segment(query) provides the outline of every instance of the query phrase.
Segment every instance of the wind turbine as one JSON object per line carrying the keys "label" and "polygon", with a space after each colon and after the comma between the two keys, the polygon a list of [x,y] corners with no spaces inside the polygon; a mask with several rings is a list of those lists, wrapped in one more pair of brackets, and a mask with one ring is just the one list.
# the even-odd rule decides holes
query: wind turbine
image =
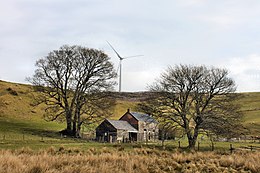
{"label": "wind turbine", "polygon": [[[119,70],[119,92],[121,92],[122,82],[122,62],[124,59],[136,57],[142,56],[144,55],[139,55],[124,57],[120,56],[120,55],[108,41],[107,42],[109,45],[113,50],[115,52],[119,59],[119,68],[118,66]],[[117,72],[118,74],[118,70],[117,68]]]}

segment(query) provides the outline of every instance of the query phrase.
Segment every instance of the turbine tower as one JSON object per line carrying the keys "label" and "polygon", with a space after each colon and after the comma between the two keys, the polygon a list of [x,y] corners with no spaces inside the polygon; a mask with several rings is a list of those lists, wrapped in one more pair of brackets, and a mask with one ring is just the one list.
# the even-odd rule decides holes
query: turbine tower
{"label": "turbine tower", "polygon": [[118,74],[118,70],[119,68],[119,92],[121,92],[122,82],[122,62],[124,59],[136,57],[142,56],[144,55],[139,55],[124,57],[120,56],[120,55],[108,41],[107,42],[112,49],[116,54],[119,59],[119,65],[117,70],[117,74]]}

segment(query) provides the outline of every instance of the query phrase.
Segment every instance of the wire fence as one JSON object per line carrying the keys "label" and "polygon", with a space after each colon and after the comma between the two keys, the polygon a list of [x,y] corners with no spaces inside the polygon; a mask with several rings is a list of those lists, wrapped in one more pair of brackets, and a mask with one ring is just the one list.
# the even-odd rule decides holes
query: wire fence
{"label": "wire fence", "polygon": [[[249,138],[247,139],[231,141],[210,141],[206,139],[202,140],[198,139],[195,146],[195,151],[212,151],[223,150],[227,151],[231,153],[238,151],[260,151],[260,140],[258,139]],[[132,145],[133,147],[137,145],[151,147],[158,147],[161,149],[169,150],[176,149],[184,149],[188,146],[186,137],[181,138],[177,138],[168,140],[163,140],[158,136],[146,136],[143,134],[141,134],[143,140],[141,141],[126,140],[122,141],[116,141],[112,142],[115,145],[125,143],[128,145]],[[7,134],[0,134],[0,142],[6,144],[18,141],[22,141],[27,142],[34,141],[45,142],[50,141],[48,142],[54,143],[61,140],[65,143],[69,141],[74,139],[61,134],[52,135],[52,136],[45,135],[17,134],[5,133]],[[89,133],[82,133],[80,139],[76,139],[77,141],[86,142],[93,141],[105,143],[112,143],[109,141],[98,141],[96,137],[94,131]],[[111,135],[110,133],[106,135]]]}

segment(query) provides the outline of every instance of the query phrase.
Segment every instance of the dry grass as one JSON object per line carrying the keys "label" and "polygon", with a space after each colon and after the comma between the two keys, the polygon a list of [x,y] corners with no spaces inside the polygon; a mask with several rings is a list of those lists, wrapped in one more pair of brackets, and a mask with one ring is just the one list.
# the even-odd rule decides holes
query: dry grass
{"label": "dry grass", "polygon": [[62,147],[57,149],[51,147],[49,149],[35,152],[28,148],[24,148],[20,150],[13,151],[9,150],[4,150],[0,151],[0,172],[13,173],[19,173],[23,172],[28,173],[52,173],[56,172],[69,173],[78,173],[82,172],[95,173],[119,173],[123,172],[132,173],[152,173],[175,172],[253,172],[255,173],[260,172],[260,152],[242,152],[231,154],[208,152],[194,152],[189,153],[169,152],[150,149],[134,149],[130,151],[120,151],[117,149],[105,148],[99,149],[92,148],[85,151],[81,151],[77,149],[66,149]]}

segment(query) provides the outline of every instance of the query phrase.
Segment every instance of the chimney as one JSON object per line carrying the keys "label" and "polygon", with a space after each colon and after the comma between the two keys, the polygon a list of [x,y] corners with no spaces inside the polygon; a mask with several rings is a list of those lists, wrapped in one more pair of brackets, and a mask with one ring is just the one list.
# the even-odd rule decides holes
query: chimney
{"label": "chimney", "polygon": [[130,113],[130,109],[128,107],[127,112],[128,113]]}

